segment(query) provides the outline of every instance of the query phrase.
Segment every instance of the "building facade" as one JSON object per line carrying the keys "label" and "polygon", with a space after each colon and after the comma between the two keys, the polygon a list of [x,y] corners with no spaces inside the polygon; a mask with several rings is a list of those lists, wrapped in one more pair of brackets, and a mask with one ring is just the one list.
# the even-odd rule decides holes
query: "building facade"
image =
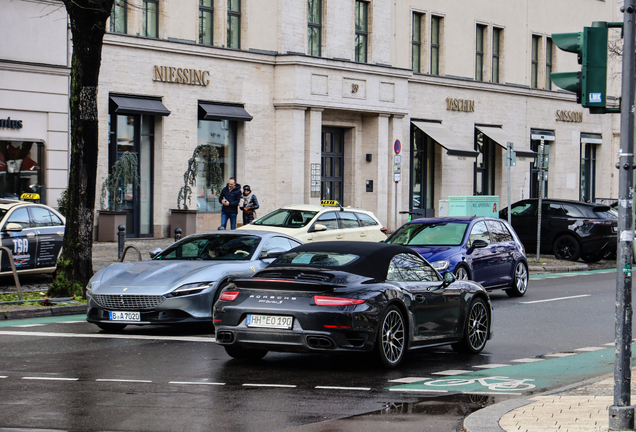
{"label": "building facade", "polygon": [[[551,33],[578,32],[595,20],[623,21],[616,1],[590,0],[454,2],[439,0],[172,0],[117,0],[105,35],[98,99],[100,120],[98,194],[112,164],[128,150],[139,157],[140,185],[121,188],[119,200],[129,212],[127,230],[130,236],[170,237],[170,210],[176,208],[188,162],[197,146],[209,145],[218,151],[224,182],[234,176],[239,184],[249,184],[261,203],[260,215],[286,204],[317,203],[324,198],[373,211],[391,231],[407,218],[398,212],[408,210],[424,215],[440,214],[439,203],[451,196],[498,195],[500,207],[508,204],[506,148],[511,141],[517,157],[511,169],[511,201],[538,195],[588,201],[617,197],[618,180],[613,167],[619,139],[618,115],[592,115],[576,103],[574,96],[555,87],[549,80],[550,72],[579,70],[575,55],[559,51],[552,43]],[[189,208],[198,209],[197,230],[215,229],[220,223],[219,204],[211,186],[211,167],[206,158],[200,158],[196,185]],[[615,105],[620,92],[619,59],[611,59],[607,98]],[[547,166],[539,168],[537,154],[543,147]],[[63,180],[46,186],[57,191],[66,186]]]}
{"label": "building facade", "polygon": [[67,185],[69,149],[69,95],[70,73],[67,16],[63,6],[35,2],[0,0],[0,30],[3,42],[0,46],[0,198],[18,198],[26,193],[39,195],[41,201],[57,208],[57,200]]}

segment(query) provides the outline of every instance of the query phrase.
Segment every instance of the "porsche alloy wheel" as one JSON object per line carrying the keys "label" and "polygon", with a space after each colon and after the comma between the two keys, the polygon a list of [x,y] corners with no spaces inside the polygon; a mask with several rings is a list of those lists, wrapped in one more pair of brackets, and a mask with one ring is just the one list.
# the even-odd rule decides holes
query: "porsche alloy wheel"
{"label": "porsche alloy wheel", "polygon": [[405,324],[403,316],[399,309],[394,306],[390,306],[384,313],[380,322],[380,328],[378,333],[377,348],[378,355],[381,362],[385,367],[390,368],[397,367],[404,357],[406,346],[406,337]]}
{"label": "porsche alloy wheel", "polygon": [[505,290],[509,297],[521,297],[526,293],[528,285],[528,273],[526,265],[522,262],[518,262],[515,268],[515,272],[513,280],[513,284],[511,288]]}
{"label": "porsche alloy wheel", "polygon": [[477,354],[483,350],[488,339],[490,324],[490,319],[486,302],[478,297],[473,302],[470,307],[470,311],[466,320],[464,336],[461,342],[451,345],[456,352],[463,353]]}

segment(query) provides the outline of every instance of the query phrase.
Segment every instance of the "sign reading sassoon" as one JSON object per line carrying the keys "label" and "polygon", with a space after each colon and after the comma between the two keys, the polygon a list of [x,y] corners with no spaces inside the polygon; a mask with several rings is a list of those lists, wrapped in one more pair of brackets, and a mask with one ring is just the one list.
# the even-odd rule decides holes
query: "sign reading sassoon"
{"label": "sign reading sassoon", "polygon": [[209,84],[209,78],[210,74],[209,71],[163,66],[154,65],[154,76],[153,81],[157,81],[182,84],[206,86]]}

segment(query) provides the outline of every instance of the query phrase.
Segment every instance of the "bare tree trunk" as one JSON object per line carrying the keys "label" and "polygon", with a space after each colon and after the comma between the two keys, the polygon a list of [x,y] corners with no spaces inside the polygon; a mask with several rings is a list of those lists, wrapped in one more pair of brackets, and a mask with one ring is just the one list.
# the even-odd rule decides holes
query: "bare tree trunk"
{"label": "bare tree trunk", "polygon": [[54,281],[47,295],[55,297],[77,296],[85,297],[85,287],[92,275],[92,251],[94,214],[96,194],[96,178],[98,158],[98,124],[97,93],[103,41],[106,23],[111,11],[114,0],[62,0],[69,15],[73,42],[70,101],[71,123],[71,156],[69,176],[67,218],[62,255],[59,261]]}

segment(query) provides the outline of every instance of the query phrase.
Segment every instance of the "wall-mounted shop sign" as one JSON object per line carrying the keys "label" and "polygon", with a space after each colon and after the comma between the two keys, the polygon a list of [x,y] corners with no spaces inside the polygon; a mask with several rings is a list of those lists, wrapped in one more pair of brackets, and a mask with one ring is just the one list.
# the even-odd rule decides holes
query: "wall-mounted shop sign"
{"label": "wall-mounted shop sign", "polygon": [[164,66],[160,66],[154,65],[154,74],[153,81],[159,81],[163,82],[205,86],[209,85],[209,77],[210,75],[209,71],[183,68],[179,68]]}
{"label": "wall-mounted shop sign", "polygon": [[0,119],[0,128],[13,129],[21,129],[23,126],[23,121],[21,120],[13,120],[9,117],[6,119]]}
{"label": "wall-mounted shop sign", "polygon": [[447,110],[457,111],[470,112],[475,112],[475,101],[471,100],[451,98],[446,98]]}
{"label": "wall-mounted shop sign", "polygon": [[583,119],[583,112],[578,112],[558,110],[556,112],[556,121],[581,123]]}

